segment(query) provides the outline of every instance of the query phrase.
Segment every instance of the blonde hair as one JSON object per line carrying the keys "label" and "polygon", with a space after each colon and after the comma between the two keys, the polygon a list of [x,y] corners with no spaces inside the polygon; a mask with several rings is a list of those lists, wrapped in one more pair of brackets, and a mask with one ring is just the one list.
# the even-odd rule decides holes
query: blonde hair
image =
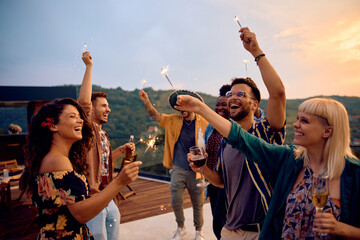
{"label": "blonde hair", "polygon": [[[305,101],[299,105],[299,112],[303,112],[315,115],[320,117],[327,121],[328,124],[334,128],[332,134],[326,141],[323,154],[323,160],[325,163],[326,169],[324,169],[329,177],[331,179],[340,177],[345,165],[345,157],[354,158],[358,159],[352,152],[350,146],[351,141],[350,136],[350,131],[348,115],[344,105],[334,99],[328,98],[313,98]],[[296,158],[303,156],[305,164],[309,164],[309,159],[306,148],[300,146],[295,152]]]}

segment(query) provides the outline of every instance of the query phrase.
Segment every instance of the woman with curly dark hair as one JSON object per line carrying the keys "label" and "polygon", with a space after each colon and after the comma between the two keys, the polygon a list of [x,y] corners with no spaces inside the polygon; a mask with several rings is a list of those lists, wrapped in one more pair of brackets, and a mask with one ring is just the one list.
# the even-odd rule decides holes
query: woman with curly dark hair
{"label": "woman with curly dark hair", "polygon": [[20,182],[20,188],[32,195],[33,204],[37,207],[39,214],[37,218],[37,223],[41,228],[37,239],[88,239],[92,237],[85,223],[99,213],[114,197],[123,187],[136,179],[138,175],[138,167],[142,162],[136,162],[125,166],[118,176],[104,190],[90,198],[88,195],[89,187],[86,177],[87,173],[87,165],[85,159],[93,138],[91,126],[79,104],[73,99],[68,98],[57,100],[53,103],[43,106],[33,118],[29,127],[25,151],[26,167]]}

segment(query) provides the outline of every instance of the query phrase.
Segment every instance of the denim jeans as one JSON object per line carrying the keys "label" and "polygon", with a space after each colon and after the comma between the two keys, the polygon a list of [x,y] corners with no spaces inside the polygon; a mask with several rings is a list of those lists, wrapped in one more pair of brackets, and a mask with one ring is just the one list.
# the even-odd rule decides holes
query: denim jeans
{"label": "denim jeans", "polygon": [[196,230],[201,230],[203,225],[203,205],[204,197],[203,193],[204,191],[204,187],[197,187],[196,184],[200,179],[196,180],[196,173],[191,170],[185,170],[179,167],[174,166],[171,173],[171,181],[170,185],[171,193],[171,205],[174,211],[175,216],[178,227],[184,227],[184,221],[185,221],[183,209],[183,193],[186,187],[190,196],[193,208],[193,219]]}
{"label": "denim jeans", "polygon": [[111,200],[108,205],[108,206],[103,209],[99,214],[89,221],[88,220],[87,225],[90,231],[96,240],[119,240],[120,236],[120,213],[118,208],[113,200]]}

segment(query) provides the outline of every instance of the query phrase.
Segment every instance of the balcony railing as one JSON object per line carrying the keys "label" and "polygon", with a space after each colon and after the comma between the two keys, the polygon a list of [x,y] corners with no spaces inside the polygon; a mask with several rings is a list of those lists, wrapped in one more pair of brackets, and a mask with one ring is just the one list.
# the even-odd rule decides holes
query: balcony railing
{"label": "balcony railing", "polygon": [[[136,148],[137,159],[143,162],[140,168],[140,175],[151,178],[161,179],[167,181],[170,179],[169,169],[165,168],[162,163],[163,161],[163,157],[164,145],[162,144],[156,146],[156,148],[151,148],[146,151],[147,146],[142,143],[137,143]],[[114,149],[116,146],[120,146],[128,141],[128,139],[120,138],[110,138],[111,143]],[[360,158],[360,145],[352,145],[351,147],[354,153]],[[117,161],[116,168],[119,169],[122,162],[122,157]],[[289,142],[284,144],[290,144]]]}

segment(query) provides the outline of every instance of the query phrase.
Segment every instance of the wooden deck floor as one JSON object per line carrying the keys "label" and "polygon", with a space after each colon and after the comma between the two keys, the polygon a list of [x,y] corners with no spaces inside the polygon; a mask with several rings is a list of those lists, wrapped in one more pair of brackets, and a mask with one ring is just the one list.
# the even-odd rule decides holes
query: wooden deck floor
{"label": "wooden deck floor", "polygon": [[[173,211],[170,205],[170,191],[168,183],[159,182],[140,178],[129,185],[134,189],[136,194],[129,197],[125,200],[121,200],[120,207],[121,219],[121,223],[124,223],[166,213]],[[22,234],[32,220],[33,214],[32,209],[25,205],[21,204],[10,208],[10,209],[4,206],[1,206],[0,211],[0,239],[19,240],[25,240],[36,239],[39,229],[39,228],[36,224],[32,225],[30,229],[24,237]],[[184,208],[191,207],[191,202],[187,190],[184,193]],[[19,194],[19,190],[12,190],[12,199],[15,199]],[[26,196],[23,196],[22,202],[30,203]],[[125,193],[127,189],[124,188],[121,192]]]}

